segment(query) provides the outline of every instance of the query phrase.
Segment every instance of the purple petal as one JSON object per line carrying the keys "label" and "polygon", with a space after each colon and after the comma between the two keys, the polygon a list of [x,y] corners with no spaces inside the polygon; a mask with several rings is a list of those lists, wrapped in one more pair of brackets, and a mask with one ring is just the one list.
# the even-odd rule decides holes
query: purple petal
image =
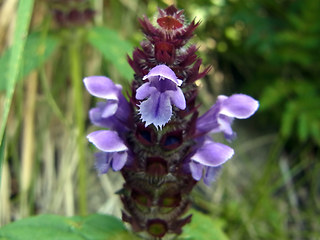
{"label": "purple petal", "polygon": [[150,71],[147,75],[143,77],[143,80],[147,79],[152,80],[160,80],[159,78],[157,79],[153,78],[161,76],[160,77],[168,79],[172,81],[178,85],[179,87],[182,83],[182,80],[178,79],[175,74],[168,66],[164,65],[158,65],[150,70]]}
{"label": "purple petal", "polygon": [[90,109],[89,114],[90,121],[95,125],[98,126],[107,128],[111,128],[113,125],[111,120],[113,119],[109,118],[103,118],[102,115],[106,105],[108,105],[104,102],[98,102],[97,105],[97,107]]}
{"label": "purple petal", "polygon": [[83,79],[86,88],[90,94],[97,97],[106,99],[111,100],[118,100],[118,95],[117,97],[119,90],[121,93],[121,86],[119,85],[115,85],[109,78],[102,76],[90,76],[92,77],[87,77]]}
{"label": "purple petal", "polygon": [[231,134],[224,133],[224,135],[225,139],[229,142],[231,142],[237,137],[237,133],[236,132],[232,132]]}
{"label": "purple petal", "polygon": [[169,96],[165,94],[161,94],[157,92],[152,95],[146,100],[141,103],[139,107],[140,107],[139,111],[141,115],[141,119],[146,122],[146,126],[153,124],[157,127],[163,128],[161,127],[166,124],[170,119],[172,114],[172,105],[171,107]]}
{"label": "purple petal", "polygon": [[221,166],[217,166],[219,167],[206,167],[206,169],[203,180],[205,184],[209,186],[213,181],[215,181],[216,178],[221,168]]}
{"label": "purple petal", "polygon": [[189,164],[192,176],[196,181],[199,181],[201,179],[203,170],[203,165],[200,164],[192,161],[191,160],[190,164]]}
{"label": "purple petal", "polygon": [[97,102],[97,107],[90,109],[89,114],[90,121],[94,124],[98,126],[100,126],[104,127],[103,123],[101,123],[102,118],[101,117],[102,112],[104,107],[106,103],[99,102],[98,104]]}
{"label": "purple petal", "polygon": [[103,151],[106,152],[116,152],[125,151],[128,149],[119,136],[116,132],[108,130],[100,130],[91,133],[87,136],[88,140],[94,144],[98,149]]}
{"label": "purple petal", "polygon": [[118,101],[112,100],[108,100],[104,107],[103,111],[101,112],[101,116],[102,118],[106,118],[111,116],[115,114],[118,108]]}
{"label": "purple petal", "polygon": [[170,97],[171,102],[177,107],[182,110],[184,110],[186,107],[186,101],[184,95],[182,91],[178,86],[176,91],[167,91],[166,94],[168,94]]}
{"label": "purple petal", "polygon": [[122,132],[126,131],[127,127],[127,123],[129,125],[128,119],[131,111],[131,109],[123,108],[121,108],[121,102],[120,100],[118,108],[115,114],[108,117],[103,117],[102,114],[107,112],[106,107],[108,104],[104,102],[99,102],[97,103],[97,107],[90,109],[89,113],[89,117],[92,123],[97,126],[107,128],[114,130],[118,132],[120,136]]}
{"label": "purple petal", "polygon": [[125,164],[127,160],[128,154],[127,152],[117,152],[113,153],[112,167],[114,171],[118,171],[122,169]]}
{"label": "purple petal", "polygon": [[196,151],[196,153],[191,157],[191,161],[192,160],[206,166],[215,167],[220,165],[224,163],[233,156],[234,152],[234,150],[228,146],[225,145],[220,143],[210,142],[212,143],[206,143]]}
{"label": "purple petal", "polygon": [[121,92],[118,96],[119,98],[118,108],[116,114],[118,119],[124,123],[126,123],[128,122],[128,118],[131,116],[132,110],[131,106],[126,99],[122,94]]}
{"label": "purple petal", "polygon": [[227,135],[232,136],[234,134],[232,129],[231,127],[232,121],[233,123],[233,119],[234,118],[223,115],[219,115],[217,120],[219,124],[219,127],[217,129],[218,131],[222,131],[223,132]]}
{"label": "purple petal", "polygon": [[136,90],[136,99],[141,100],[142,100],[148,97],[155,91],[157,90],[153,87],[150,87],[150,82],[148,82],[143,84]]}
{"label": "purple petal", "polygon": [[240,119],[244,119],[248,118],[256,112],[259,106],[259,102],[247,95],[243,94],[234,94],[223,101],[221,107],[220,114],[223,114],[230,117],[234,117]]}
{"label": "purple petal", "polygon": [[108,169],[109,169],[111,156],[110,153],[100,152],[99,152],[95,154],[95,158],[96,162],[95,163],[95,167],[97,170],[99,174],[103,174],[107,173]]}

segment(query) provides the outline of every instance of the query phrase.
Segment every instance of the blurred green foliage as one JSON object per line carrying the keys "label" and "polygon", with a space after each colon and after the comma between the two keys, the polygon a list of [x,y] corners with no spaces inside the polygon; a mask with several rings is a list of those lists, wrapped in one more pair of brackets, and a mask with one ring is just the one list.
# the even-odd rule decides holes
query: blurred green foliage
{"label": "blurred green foliage", "polygon": [[[320,123],[318,102],[320,97],[320,82],[319,78],[320,70],[320,4],[314,0],[303,1],[281,0],[276,1],[262,0],[255,1],[235,0],[228,1],[224,0],[203,0],[196,4],[194,3],[191,7],[186,4],[180,6],[187,8],[186,12],[196,16],[199,11],[202,24],[198,33],[200,39],[207,43],[214,39],[215,49],[206,49],[205,54],[206,62],[210,64],[211,59],[216,59],[216,67],[225,74],[228,82],[225,86],[230,92],[239,91],[245,92],[259,98],[261,106],[260,121],[263,128],[268,124],[271,130],[280,129],[280,134],[286,139],[297,139],[297,144],[309,140],[319,147],[320,141]],[[192,6],[197,10],[192,11]]]}
{"label": "blurred green foliage", "polygon": [[[275,133],[273,144],[267,149],[260,149],[267,152],[265,158],[254,145],[255,140],[252,141],[254,154],[243,157],[241,166],[236,166],[239,174],[235,179],[228,179],[222,184],[234,184],[237,180],[237,189],[224,194],[222,204],[209,208],[213,215],[227,219],[226,230],[229,237],[235,239],[318,239],[320,230],[317,216],[320,212],[319,198],[320,194],[320,182],[318,177],[320,173],[320,140],[320,46],[320,3],[316,0],[298,1],[288,0],[202,0],[193,3],[179,2],[178,6],[185,9],[190,18],[201,20],[201,24],[197,32],[197,41],[205,64],[212,64],[215,70],[206,80],[207,91],[213,94],[229,94],[240,92],[252,95],[260,101],[259,111],[253,119],[248,120],[247,131],[254,135]],[[252,174],[251,182],[240,183],[241,174]],[[221,74],[215,73],[223,73],[223,87],[217,91],[213,83],[221,81]],[[240,141],[235,145],[241,145]]]}
{"label": "blurred green foliage", "polygon": [[103,56],[115,66],[120,74],[128,81],[131,82],[134,73],[129,65],[125,56],[129,54],[133,51],[133,48],[129,41],[126,41],[120,38],[118,32],[102,27],[96,27],[92,28],[88,34],[88,40],[97,50],[103,54]]}
{"label": "blurred green foliage", "polygon": [[[34,70],[40,68],[49,58],[57,48],[59,44],[59,39],[55,36],[47,36],[37,33],[33,33],[28,36],[26,43],[24,54],[22,58],[23,59],[20,76],[20,79],[22,79]],[[9,61],[11,54],[11,49],[6,50],[0,58],[0,72],[2,73],[0,76],[0,91],[5,91],[7,86],[7,80],[6,78],[8,69]]]}

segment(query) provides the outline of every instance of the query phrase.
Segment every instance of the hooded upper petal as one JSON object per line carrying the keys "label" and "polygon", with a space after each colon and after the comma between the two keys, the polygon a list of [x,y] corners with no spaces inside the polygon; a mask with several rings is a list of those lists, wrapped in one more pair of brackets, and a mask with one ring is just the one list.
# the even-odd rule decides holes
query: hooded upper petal
{"label": "hooded upper petal", "polygon": [[83,79],[86,88],[90,94],[97,97],[106,99],[111,100],[118,100],[118,92],[122,90],[120,85],[115,85],[109,78],[102,76],[90,76]]}
{"label": "hooded upper petal", "polygon": [[126,145],[123,142],[117,133],[118,132],[107,130],[100,130],[91,133],[87,136],[88,140],[92,143],[100,150],[106,152],[114,152],[127,151],[128,149]]}
{"label": "hooded upper petal", "polygon": [[234,153],[234,150],[228,146],[223,144],[214,142],[209,142],[211,143],[206,143],[198,149],[197,150],[195,154],[190,159],[201,164],[205,166],[215,167],[220,165],[224,163],[232,157]]}
{"label": "hooded upper petal", "polygon": [[179,86],[182,84],[182,80],[178,79],[175,74],[174,71],[167,66],[163,64],[164,65],[157,65],[156,67],[152,68],[148,74],[143,77],[143,80],[147,79],[154,80],[159,80],[159,77],[162,78],[168,79],[172,81]]}
{"label": "hooded upper petal", "polygon": [[236,118],[240,119],[244,119],[248,118],[254,114],[257,110],[259,106],[259,102],[247,95],[243,94],[235,94],[231,96],[223,99],[221,106],[220,113],[227,116]]}

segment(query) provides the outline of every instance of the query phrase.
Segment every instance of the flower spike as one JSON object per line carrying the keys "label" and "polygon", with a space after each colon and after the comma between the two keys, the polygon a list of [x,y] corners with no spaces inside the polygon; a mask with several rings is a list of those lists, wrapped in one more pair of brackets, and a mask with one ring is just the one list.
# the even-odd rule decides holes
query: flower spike
{"label": "flower spike", "polygon": [[161,239],[170,234],[180,234],[183,230],[183,226],[191,221],[191,215],[183,216],[190,205],[190,193],[195,185],[201,180],[208,186],[216,179],[223,165],[235,155],[234,150],[226,145],[212,140],[212,134],[220,132],[224,133],[227,140],[231,140],[236,136],[231,126],[234,119],[246,119],[253,115],[259,107],[259,102],[249,96],[242,94],[236,94],[229,96],[220,95],[216,102],[206,113],[199,117],[198,107],[196,103],[198,88],[195,81],[204,77],[211,68],[209,66],[200,72],[202,61],[196,54],[198,47],[192,44],[186,46],[194,31],[200,23],[193,20],[188,24],[182,11],[173,6],[164,9],[159,9],[159,14],[154,26],[146,16],[139,20],[146,39],[140,43],[141,47],[134,50],[132,58],[128,57],[128,61],[135,73],[131,86],[131,93],[127,100],[121,93],[122,87],[112,82],[109,78],[100,76],[88,77],[84,79],[85,86],[90,94],[103,100],[89,111],[89,117],[92,123],[104,129],[93,132],[88,135],[88,140],[100,151],[94,154],[96,158],[95,167],[99,174],[105,174],[111,168],[115,171],[120,171],[125,181],[120,195],[124,208],[122,214],[122,220],[131,224],[133,231],[140,233],[144,239]]}

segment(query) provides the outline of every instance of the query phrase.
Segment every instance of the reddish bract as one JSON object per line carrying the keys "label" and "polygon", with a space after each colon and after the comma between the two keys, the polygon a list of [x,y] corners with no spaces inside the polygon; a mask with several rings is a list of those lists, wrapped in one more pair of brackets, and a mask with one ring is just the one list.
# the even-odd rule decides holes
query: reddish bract
{"label": "reddish bract", "polygon": [[157,19],[157,23],[163,28],[167,30],[175,30],[180,28],[183,27],[183,24],[179,21],[171,16],[165,16],[167,17],[162,17]]}

